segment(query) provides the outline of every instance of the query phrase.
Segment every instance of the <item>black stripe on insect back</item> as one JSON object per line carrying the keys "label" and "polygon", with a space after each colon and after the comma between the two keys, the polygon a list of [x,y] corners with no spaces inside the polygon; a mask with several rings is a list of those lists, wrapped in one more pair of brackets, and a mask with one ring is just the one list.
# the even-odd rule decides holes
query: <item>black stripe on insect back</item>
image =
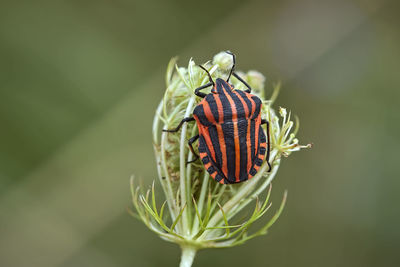
{"label": "black stripe on insect back", "polygon": [[197,106],[196,107],[193,113],[197,116],[201,124],[205,125],[206,126],[212,125],[212,121],[211,123],[207,118],[205,114],[203,105],[201,104]]}
{"label": "black stripe on insect back", "polygon": [[206,164],[210,162],[209,157],[210,156],[207,156],[202,159],[203,164]]}
{"label": "black stripe on insect back", "polygon": [[199,148],[198,146],[199,153],[205,153],[207,152],[206,147],[206,143],[204,139],[204,137],[201,133],[199,136]]}
{"label": "black stripe on insect back", "polygon": [[218,95],[217,96],[220,100],[222,104],[223,110],[224,121],[223,122],[231,121],[232,119],[232,110],[231,105],[227,97],[227,93],[228,95],[230,91],[230,88],[228,84],[226,84],[226,82],[221,79],[217,79],[217,83],[216,83]]}
{"label": "black stripe on insect back", "polygon": [[205,99],[208,103],[211,111],[216,122],[220,121],[219,120],[218,107],[213,94],[209,94]]}
{"label": "black stripe on insect back", "polygon": [[256,105],[255,111],[251,118],[253,119],[257,118],[257,117],[259,114],[261,110],[261,106],[262,102],[261,101],[257,96],[253,96],[250,98],[252,98]]}
{"label": "black stripe on insect back", "polygon": [[263,130],[261,124],[259,127],[259,140],[258,145],[257,145],[259,149],[258,154],[255,159],[254,164],[258,166],[261,166],[263,162],[263,160],[259,158],[259,155],[261,155],[265,156],[265,148],[259,146],[261,145],[259,144],[266,143],[266,137]]}
{"label": "black stripe on insect back", "polygon": [[216,160],[215,161],[217,167],[222,168],[222,155],[219,142],[217,130],[215,125],[208,127],[208,129],[209,135],[212,141],[213,149],[214,147],[215,156]]}
{"label": "black stripe on insect back", "polygon": [[255,137],[255,120],[250,120],[250,139],[251,145],[250,143],[251,151],[251,162],[254,162],[255,156],[255,150],[256,146]]}
{"label": "black stripe on insect back", "polygon": [[235,90],[243,99],[247,105],[248,111],[249,109],[249,113],[251,113],[252,109],[252,102],[248,99],[248,95],[246,95],[246,93],[240,90]]}
{"label": "black stripe on insect back", "polygon": [[219,170],[218,173],[215,177],[215,181],[220,182],[223,178],[224,180],[223,175],[222,177],[219,173],[221,172]]}
{"label": "black stripe on insect back", "polygon": [[259,135],[260,143],[265,143],[267,141],[266,138],[265,134],[264,133],[262,126],[260,124],[259,129]]}
{"label": "black stripe on insect back", "polygon": [[221,101],[223,109],[224,121],[224,122],[231,121],[232,119],[232,110],[231,105],[226,96],[227,95],[219,95],[219,97]]}
{"label": "black stripe on insect back", "polygon": [[224,138],[226,146],[226,150],[227,168],[228,169],[227,178],[233,183],[236,179],[236,174],[235,176],[236,168],[235,170],[236,165],[236,161],[235,142],[234,127],[233,123],[225,123],[223,124],[222,125],[222,131],[224,135]]}
{"label": "black stripe on insect back", "polygon": [[232,99],[234,102],[236,110],[236,112],[238,116],[238,118],[244,118],[245,116],[245,112],[244,107],[242,102],[236,94],[232,91],[230,91],[229,94]]}
{"label": "black stripe on insect back", "polygon": [[266,151],[266,148],[262,147],[260,147],[259,150],[259,154],[265,155]]}
{"label": "black stripe on insect back", "polygon": [[247,140],[247,136],[248,120],[240,120],[238,123],[239,136],[240,152],[240,180],[243,181],[248,179],[247,164],[248,157],[247,152],[247,145],[248,147]]}

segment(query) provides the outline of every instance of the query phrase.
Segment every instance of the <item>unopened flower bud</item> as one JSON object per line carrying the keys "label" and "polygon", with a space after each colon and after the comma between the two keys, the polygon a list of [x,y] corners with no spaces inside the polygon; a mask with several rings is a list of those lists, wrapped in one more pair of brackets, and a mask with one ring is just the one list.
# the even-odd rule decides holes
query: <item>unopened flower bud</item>
{"label": "unopened flower bud", "polygon": [[232,68],[233,62],[233,60],[232,55],[229,54],[224,51],[222,51],[214,56],[213,60],[213,64],[215,64],[223,71],[228,71]]}

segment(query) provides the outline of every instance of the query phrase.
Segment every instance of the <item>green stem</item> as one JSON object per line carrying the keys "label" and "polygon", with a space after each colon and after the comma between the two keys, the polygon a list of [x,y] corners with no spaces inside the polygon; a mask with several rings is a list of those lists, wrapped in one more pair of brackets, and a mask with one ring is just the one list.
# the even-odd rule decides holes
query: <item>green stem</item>
{"label": "green stem", "polygon": [[182,251],[181,258],[180,267],[191,267],[195,256],[196,254],[196,249],[192,247],[188,246],[189,247],[183,246],[181,247]]}
{"label": "green stem", "polygon": [[[208,187],[209,179],[210,179],[209,175],[207,171],[204,171],[204,175],[202,184],[200,196],[198,200],[198,208],[200,216],[202,215],[203,207],[205,203],[204,201],[205,201],[206,192]],[[192,233],[197,233],[199,229],[200,225],[198,224],[200,223],[198,218],[197,215],[194,219]]]}
{"label": "green stem", "polygon": [[[182,127],[181,133],[180,144],[180,185],[181,203],[181,207],[187,204],[187,208],[184,212],[182,219],[182,234],[189,237],[191,229],[189,229],[190,214],[191,206],[191,201],[189,202],[187,198],[192,194],[188,194],[190,187],[189,182],[190,184],[190,177],[186,178],[186,161],[185,152],[186,146],[187,140],[186,142],[187,122]],[[191,113],[195,99],[193,96],[189,101],[184,117],[188,117]]]}

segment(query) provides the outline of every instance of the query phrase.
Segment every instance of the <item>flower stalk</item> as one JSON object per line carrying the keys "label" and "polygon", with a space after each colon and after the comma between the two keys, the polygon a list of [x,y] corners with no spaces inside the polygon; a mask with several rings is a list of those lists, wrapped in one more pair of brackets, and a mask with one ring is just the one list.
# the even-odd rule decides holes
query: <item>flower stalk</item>
{"label": "flower stalk", "polygon": [[[250,231],[251,225],[265,215],[270,208],[271,183],[278,171],[282,157],[287,157],[293,152],[310,146],[301,146],[295,136],[298,129],[298,118],[294,124],[289,113],[282,107],[277,113],[272,107],[280,88],[280,84],[275,85],[270,99],[265,99],[264,94],[265,77],[260,73],[255,71],[240,74],[253,89],[252,93],[257,95],[263,101],[262,116],[270,122],[271,150],[270,157],[271,171],[267,173],[268,165],[264,162],[256,175],[252,179],[238,184],[222,185],[214,181],[205,170],[201,162],[197,161],[191,164],[185,164],[194,158],[187,144],[188,139],[199,132],[195,123],[184,123],[180,131],[176,133],[167,133],[160,130],[174,128],[183,118],[191,116],[194,108],[200,100],[194,94],[194,90],[208,82],[208,78],[205,72],[195,65],[192,58],[186,68],[176,66],[176,58],[173,58],[168,65],[166,75],[166,92],[156,111],[153,124],[153,143],[157,165],[158,179],[164,194],[165,201],[160,205],[156,196],[155,183],[146,193],[142,192],[140,187],[136,187],[134,178],[131,179],[131,190],[133,204],[137,212],[136,216],[152,231],[159,235],[162,239],[178,244],[182,248],[181,267],[191,266],[197,251],[201,249],[230,247],[242,244],[256,236],[265,235],[280,215],[285,205],[287,195],[285,191],[282,202],[276,212],[260,229]],[[220,53],[215,56],[213,61],[204,64],[214,78],[227,76],[232,65],[232,57],[225,53]],[[242,221],[238,217],[254,202],[253,213]],[[232,76],[231,83],[239,90],[245,89],[243,84]]]}
{"label": "flower stalk", "polygon": [[188,246],[183,246],[181,247],[182,253],[181,258],[180,267],[188,267],[192,266],[193,261],[196,254],[196,249],[192,247]]}

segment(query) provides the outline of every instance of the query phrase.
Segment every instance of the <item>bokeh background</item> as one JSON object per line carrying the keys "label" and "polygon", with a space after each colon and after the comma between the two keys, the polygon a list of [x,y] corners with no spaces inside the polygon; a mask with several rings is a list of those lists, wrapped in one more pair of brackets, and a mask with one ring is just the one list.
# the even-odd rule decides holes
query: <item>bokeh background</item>
{"label": "bokeh background", "polygon": [[193,266],[399,266],[400,219],[399,174],[400,24],[398,1],[380,0],[321,1],[317,0],[253,1],[225,0],[219,1],[105,0],[31,1],[4,1],[0,2],[0,266],[61,266],[177,266],[180,254],[179,247],[161,240],[125,211],[130,205],[129,176],[135,174],[148,184],[157,177],[151,142],[151,123],[155,108],[164,91],[164,72],[170,57],[178,55],[183,66],[191,56],[199,63],[206,61],[219,51],[229,49],[237,54],[238,70],[257,69],[267,76],[266,91],[270,95],[273,82],[282,81],[283,87],[276,104],[289,108],[301,118],[299,137],[302,143],[314,142],[314,149],[295,153],[284,161],[273,187],[274,203],[280,201],[284,188],[289,190],[288,206],[268,235],[231,249],[200,251]]}

